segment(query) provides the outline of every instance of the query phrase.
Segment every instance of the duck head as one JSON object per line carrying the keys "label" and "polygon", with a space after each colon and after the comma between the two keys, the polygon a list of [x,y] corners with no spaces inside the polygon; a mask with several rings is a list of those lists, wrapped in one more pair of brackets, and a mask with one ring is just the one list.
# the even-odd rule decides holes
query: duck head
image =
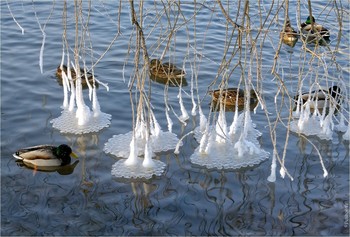
{"label": "duck head", "polygon": [[[306,22],[304,23],[308,24],[311,24],[311,20],[310,16],[308,16]],[[315,23],[315,19],[312,15],[312,22]]]}
{"label": "duck head", "polygon": [[77,156],[73,153],[71,148],[67,145],[66,144],[62,144],[58,146],[54,152],[54,153],[57,157],[58,158],[62,161],[62,166],[70,163],[71,159],[71,155],[76,158]]}

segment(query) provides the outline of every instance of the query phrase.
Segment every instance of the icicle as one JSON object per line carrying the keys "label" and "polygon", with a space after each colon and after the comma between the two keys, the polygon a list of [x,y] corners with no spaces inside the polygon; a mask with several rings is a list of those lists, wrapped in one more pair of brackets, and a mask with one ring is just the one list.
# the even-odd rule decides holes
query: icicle
{"label": "icicle", "polygon": [[191,98],[193,107],[192,108],[191,115],[194,116],[196,115],[196,110],[197,106],[195,101],[194,94],[193,92],[194,88],[193,84],[194,78],[193,79],[194,70],[192,70],[191,83],[191,87],[190,91],[191,93]]}
{"label": "icicle", "polygon": [[146,140],[144,155],[144,159],[142,165],[143,167],[150,168],[155,167],[155,164],[152,158],[152,147],[151,140],[148,133]]}
{"label": "icicle", "polygon": [[76,77],[77,77],[75,82],[76,86],[76,103],[77,105],[76,116],[78,119],[78,125],[84,125],[88,123],[90,119],[91,113],[90,108],[86,105],[85,105],[82,92],[82,87],[81,80],[80,69],[75,67],[75,66],[76,65],[72,64],[74,69],[76,73]]}
{"label": "icicle", "polygon": [[168,127],[168,131],[171,132],[172,132],[172,129],[173,123],[169,115],[169,111],[170,109],[166,106],[165,110],[167,122]]}
{"label": "icicle", "polygon": [[40,51],[39,64],[41,73],[43,74],[43,54],[45,43],[46,38],[46,34],[43,30],[42,32],[43,36],[42,45]]}
{"label": "icicle", "polygon": [[96,89],[94,86],[93,91],[92,106],[94,117],[98,117],[100,115],[101,111],[100,112],[100,107],[97,97],[96,93]]}
{"label": "icicle", "polygon": [[231,136],[235,134],[236,134],[239,124],[238,123],[238,107],[236,106],[234,117],[231,125],[229,129],[229,135]]}
{"label": "icicle", "polygon": [[208,131],[206,128],[205,130],[202,137],[200,141],[200,145],[199,152],[202,153],[206,153],[206,150],[209,136],[208,135]]}
{"label": "icicle", "polygon": [[181,91],[182,89],[183,88],[179,87],[179,93],[178,95],[180,107],[182,113],[183,114],[179,117],[181,122],[185,123],[185,121],[189,119],[189,116],[183,103]]}
{"label": "icicle", "polygon": [[201,106],[199,106],[200,123],[200,131],[203,132],[206,130],[208,125],[207,124],[207,120],[201,108]]}
{"label": "icicle", "polygon": [[133,135],[131,142],[130,143],[130,153],[128,158],[124,163],[129,166],[136,165],[138,161],[137,158],[138,160],[137,156],[137,153],[136,148],[137,150],[136,143],[137,145],[136,140],[136,139]]}
{"label": "icicle", "polygon": [[209,132],[208,137],[208,141],[206,146],[205,149],[204,153],[207,153],[207,155],[210,151],[212,146],[215,142],[215,138],[216,136],[215,131],[211,130],[213,131]]}
{"label": "icicle", "polygon": [[226,121],[224,108],[223,107],[222,102],[220,105],[220,109],[217,123],[216,124],[216,137],[215,141],[221,143],[222,143],[226,142],[227,134],[228,134]]}
{"label": "icicle", "polygon": [[275,149],[274,148],[273,154],[271,166],[271,171],[270,176],[266,179],[270,182],[275,182],[276,180],[276,168],[277,164],[276,166],[277,153]]}
{"label": "icicle", "polygon": [[159,124],[155,117],[155,116],[152,110],[151,109],[151,113],[153,124],[154,130],[152,134],[154,136],[159,136],[159,135],[161,131],[160,125]]}
{"label": "icicle", "polygon": [[[85,66],[85,62],[84,65],[84,75],[86,83],[89,89],[89,99],[91,102],[92,98],[93,90],[92,86],[91,86],[89,81],[88,78],[87,72]],[[95,86],[94,87],[95,89]]]}
{"label": "icicle", "polygon": [[63,69],[65,55],[64,50],[64,45],[62,48],[62,57],[60,66],[59,66],[62,73],[62,81],[64,96],[62,107],[63,109],[67,109],[69,107],[68,100],[68,91],[70,91],[69,82],[67,75]]}

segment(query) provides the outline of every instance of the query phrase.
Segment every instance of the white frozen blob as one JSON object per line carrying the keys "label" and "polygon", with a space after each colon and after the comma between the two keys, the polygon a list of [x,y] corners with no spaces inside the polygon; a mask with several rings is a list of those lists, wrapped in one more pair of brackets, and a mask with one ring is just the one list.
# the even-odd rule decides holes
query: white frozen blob
{"label": "white frozen blob", "polygon": [[[112,173],[115,177],[132,178],[143,178],[150,179],[153,175],[158,176],[164,172],[166,166],[163,162],[153,159],[153,158],[157,152],[163,152],[175,149],[178,143],[182,144],[174,133],[162,131],[152,111],[150,111],[150,117],[149,126],[147,126],[143,111],[138,114],[136,121],[135,132],[131,131],[125,134],[114,135],[113,137],[108,140],[104,147],[104,152],[123,158],[127,158],[126,160],[122,159],[115,163],[112,168]],[[138,157],[143,155],[143,158]]]}
{"label": "white frozen blob", "polygon": [[[58,118],[51,120],[53,127],[57,129],[62,133],[83,134],[88,133],[97,132],[106,127],[110,126],[111,115],[104,113],[100,111],[100,106],[97,99],[96,88],[89,87],[89,90],[93,90],[89,93],[92,94],[92,110],[85,104],[83,96],[81,83],[80,70],[76,70],[74,67],[77,77],[74,84],[70,71],[69,64],[67,68],[68,75],[65,74],[63,69],[63,81],[64,101],[62,106],[63,110],[61,114]],[[72,92],[71,93],[68,107],[68,91]],[[63,64],[61,62],[61,70]]]}
{"label": "white frozen blob", "polygon": [[[301,133],[307,136],[316,136],[321,139],[328,140],[332,140],[333,132],[335,128],[339,131],[344,131],[344,117],[340,109],[340,120],[339,124],[335,126],[333,120],[335,116],[335,112],[341,107],[341,91],[339,87],[333,86],[327,91],[321,88],[321,87],[314,91],[311,91],[312,86],[309,93],[301,94],[300,89],[296,104],[297,102],[296,110],[293,114],[295,119],[290,123],[290,130],[296,133]],[[332,95],[333,92],[337,95]]]}
{"label": "white frozen blob", "polygon": [[208,126],[208,129],[204,129],[199,126],[195,129],[194,134],[195,139],[200,142],[200,144],[190,158],[191,162],[198,165],[206,167],[210,169],[214,168],[219,169],[237,169],[256,165],[269,158],[269,153],[259,147],[260,145],[257,139],[262,134],[254,128],[255,126],[251,121],[249,109],[239,116],[235,116],[232,124],[229,128],[226,124],[225,114],[219,111],[219,117],[215,126]]}

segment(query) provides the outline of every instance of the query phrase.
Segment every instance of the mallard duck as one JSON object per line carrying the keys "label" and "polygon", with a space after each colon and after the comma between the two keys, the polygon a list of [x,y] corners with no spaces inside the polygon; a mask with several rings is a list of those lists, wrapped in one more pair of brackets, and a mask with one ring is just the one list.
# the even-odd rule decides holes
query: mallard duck
{"label": "mallard duck", "polygon": [[177,68],[175,65],[170,63],[171,62],[163,63],[157,59],[153,59],[150,61],[150,65],[149,69],[150,73],[152,79],[164,79],[165,81],[170,82],[175,85],[180,85],[182,80],[184,79],[185,73],[182,69]]}
{"label": "mallard duck", "polygon": [[57,147],[52,145],[41,145],[25,148],[20,149],[13,154],[14,157],[19,160],[22,160],[24,164],[28,164],[32,166],[39,167],[51,167],[56,166],[54,167],[62,166],[70,164],[71,160],[70,156],[77,157],[72,151],[72,150],[68,145],[62,144]]}
{"label": "mallard duck", "polygon": [[[324,27],[323,26],[316,23],[314,17],[310,18],[310,16],[308,16],[306,22],[302,23],[301,26],[301,32],[304,39],[309,43],[323,42],[323,40],[327,42],[329,42],[330,38],[330,34],[329,30]],[[313,26],[313,30],[312,27],[311,20],[312,18]]]}
{"label": "mallard duck", "polygon": [[[237,106],[240,107],[244,107],[245,99],[245,92],[243,89],[233,88],[222,89],[221,95],[220,93],[220,89],[215,90],[213,91],[209,91],[209,95],[210,93],[212,97],[212,102],[215,106],[219,101],[220,98],[223,101],[226,108],[235,107],[237,101]],[[257,96],[254,90],[250,90],[250,104],[253,108],[254,107],[256,106],[258,101]],[[237,99],[237,95],[238,97],[238,102]]]}
{"label": "mallard duck", "polygon": [[[295,100],[295,104],[301,103],[303,105],[309,101],[311,102],[310,105],[310,109],[315,109],[317,103],[317,109],[321,110],[324,108],[328,109],[330,104],[330,102],[336,105],[336,106],[340,106],[342,101],[342,94],[341,89],[337,86],[336,85],[326,89],[321,89],[310,92],[303,93],[300,99],[300,95],[296,95],[294,98]],[[327,103],[326,105],[325,107],[325,103]]]}
{"label": "mallard duck", "polygon": [[[61,66],[58,66],[56,72],[56,76],[59,80],[59,84],[62,85],[62,71],[63,71],[67,74],[67,67],[66,65],[62,65],[63,70],[61,68]],[[88,87],[86,80],[85,73],[83,69],[80,69],[81,79],[81,81],[83,89],[89,88]],[[87,77],[89,82],[92,87],[93,84],[93,75],[89,72],[87,72]],[[74,69],[72,67],[71,70],[71,75],[73,80],[76,80],[76,74]],[[95,86],[98,87],[98,84],[96,80],[95,82]]]}
{"label": "mallard duck", "polygon": [[294,47],[296,43],[298,40],[298,34],[291,25],[289,19],[287,19],[284,31],[280,31],[282,32],[280,34],[282,38],[282,42],[292,47]]}

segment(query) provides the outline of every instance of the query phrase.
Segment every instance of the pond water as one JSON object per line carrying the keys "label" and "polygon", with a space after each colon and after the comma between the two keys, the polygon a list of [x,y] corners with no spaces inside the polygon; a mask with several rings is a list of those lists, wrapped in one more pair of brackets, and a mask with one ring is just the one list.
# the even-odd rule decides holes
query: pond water
{"label": "pond water", "polygon": [[[112,115],[111,125],[97,133],[80,135],[64,134],[53,128],[50,121],[60,115],[63,98],[62,87],[57,83],[55,72],[62,58],[62,23],[63,1],[1,1],[1,235],[257,235],[349,235],[349,142],[343,140],[341,132],[335,132],[331,141],[310,137],[309,141],[295,133],[290,133],[286,152],[285,165],[294,180],[280,177],[278,171],[276,182],[272,183],[267,181],[271,169],[272,145],[266,112],[259,107],[251,116],[256,128],[263,134],[259,140],[261,146],[271,157],[257,166],[233,170],[208,169],[191,163],[190,157],[199,145],[192,134],[185,136],[178,156],[171,151],[157,154],[156,158],[167,165],[163,175],[146,180],[117,179],[111,173],[112,167],[120,158],[105,154],[103,150],[104,145],[113,135],[126,133],[132,130],[132,112],[128,87],[128,82],[133,73],[133,64],[135,33],[131,24],[129,2],[123,0],[120,15],[120,33],[117,37],[119,1],[92,1],[90,23],[89,27],[95,60],[104,53],[116,36],[116,40],[95,68],[96,78],[109,85],[109,91],[99,85],[98,96],[102,111]],[[201,59],[198,74],[198,92],[204,114],[208,116],[210,96],[206,94],[209,84],[215,79],[232,27],[226,28],[226,21],[216,1],[199,4],[194,26],[193,12],[194,4],[190,1],[181,3],[182,16],[189,20],[186,26],[182,17],[177,24],[183,24],[176,32],[176,40],[171,41],[169,52],[165,57],[180,65],[185,58],[188,85],[183,88],[183,102],[189,114],[193,106],[190,95],[191,66],[194,56],[192,47],[196,47],[197,57]],[[328,67],[329,81],[343,81],[349,90],[349,11],[349,3],[342,3],[343,27],[340,33],[334,3],[327,5],[322,1],[312,1],[314,16],[331,29],[330,50],[339,49],[335,54],[336,65],[328,55],[323,57]],[[278,12],[279,6],[273,5],[265,27],[269,30],[259,36],[261,90],[271,123],[278,119],[275,98],[279,83],[271,72],[283,22],[283,9]],[[19,148],[41,144],[56,144],[67,143],[80,157],[71,169],[58,172],[34,171],[17,163],[11,155]],[[312,54],[305,54],[300,40],[293,49],[283,44],[278,59],[278,72],[284,75],[283,82],[292,95],[297,93],[298,78],[316,76],[309,72],[317,66],[317,62],[310,62]],[[149,53],[153,57],[160,57],[166,44],[167,18],[162,12],[166,6],[157,1],[146,1],[144,8],[144,24]],[[152,82],[152,102],[155,115],[163,130],[167,130],[167,122],[164,110],[164,85]],[[256,36],[262,20],[268,15],[271,5],[267,2],[250,3],[252,34]],[[191,116],[186,125],[182,123],[171,113],[174,133],[180,138],[199,125],[199,115]],[[283,105],[280,123],[276,127],[278,153],[282,156],[286,137],[286,126],[289,110]],[[74,1],[68,1],[68,39],[74,39]],[[177,114],[181,115],[177,87],[169,87],[169,103]],[[43,73],[41,73],[39,60],[43,37],[40,27],[45,31],[46,37],[43,54]],[[290,7],[291,22],[296,28],[297,6],[293,1]],[[238,70],[232,74],[228,85],[233,88],[238,83],[240,74]],[[238,7],[233,2],[228,13],[234,19],[243,6]],[[306,1],[301,1],[301,20],[308,16]],[[318,152],[322,157],[329,176],[324,178]],[[16,20],[24,30],[24,35],[11,16],[8,6]],[[322,85],[324,69],[320,66],[319,77]],[[233,112],[226,112],[228,121],[232,121]],[[150,32],[159,16],[160,23]],[[172,15],[177,10],[172,6]],[[321,47],[321,52],[326,51],[326,47]],[[217,84],[210,89],[217,89]]]}

